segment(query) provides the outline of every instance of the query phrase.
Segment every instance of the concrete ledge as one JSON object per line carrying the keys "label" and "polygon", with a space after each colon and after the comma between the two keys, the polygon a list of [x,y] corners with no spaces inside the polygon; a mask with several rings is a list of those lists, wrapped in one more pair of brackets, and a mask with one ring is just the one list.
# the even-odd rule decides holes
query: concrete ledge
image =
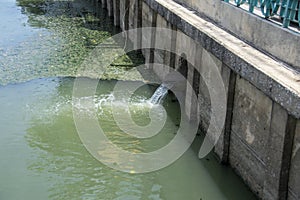
{"label": "concrete ledge", "polygon": [[171,0],[144,0],[150,7],[179,29],[204,47],[209,52],[210,52],[218,58],[238,74],[250,82],[256,87],[262,91],[268,96],[287,110],[292,115],[296,118],[300,119],[300,74],[281,63],[275,60],[244,42],[211,23],[205,20],[186,8]]}
{"label": "concrete ledge", "polygon": [[300,34],[288,29],[282,27],[263,18],[253,14],[220,0],[200,0],[196,1],[192,0],[174,0],[181,3],[181,4],[186,5],[209,18],[220,26],[259,49],[269,53],[275,57],[287,63],[300,71]]}

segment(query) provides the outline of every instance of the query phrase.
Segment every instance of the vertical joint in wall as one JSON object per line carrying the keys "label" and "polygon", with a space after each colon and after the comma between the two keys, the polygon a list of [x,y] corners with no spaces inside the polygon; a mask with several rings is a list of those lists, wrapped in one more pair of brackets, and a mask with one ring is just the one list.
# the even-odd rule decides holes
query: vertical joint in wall
{"label": "vertical joint in wall", "polygon": [[172,33],[171,38],[171,45],[170,60],[170,67],[174,69],[175,69],[176,58],[176,54],[174,53],[176,49],[176,44],[177,36],[176,31],[177,33],[177,29],[175,25],[171,24]]}
{"label": "vertical joint in wall", "polygon": [[196,70],[198,69],[194,68],[193,75],[193,89],[195,93],[195,94],[198,98],[199,92],[199,87],[200,77],[200,73]]}
{"label": "vertical joint in wall", "polygon": [[113,4],[114,20],[114,25],[116,26],[120,26],[120,0],[113,0]]}
{"label": "vertical joint in wall", "polygon": [[106,0],[101,0],[102,7],[103,9],[107,9],[107,4]]}
{"label": "vertical joint in wall", "polygon": [[113,1],[111,0],[106,0],[106,5],[108,6],[106,6],[108,11],[108,15],[109,17],[113,17]]}
{"label": "vertical joint in wall", "polygon": [[136,21],[137,23],[136,27],[138,32],[137,33],[137,45],[138,53],[141,53],[142,41],[142,30],[139,28],[142,28],[142,11],[143,1],[141,0],[137,0],[136,6],[137,12],[137,21]]}
{"label": "vertical joint in wall", "polygon": [[224,164],[228,164],[229,160],[230,141],[232,125],[232,121],[234,102],[235,91],[236,81],[236,73],[231,70],[230,69],[229,81],[228,85],[227,100],[227,107],[226,114],[224,131],[223,146],[223,153],[221,157],[221,163]]}
{"label": "vertical joint in wall", "polygon": [[[149,68],[153,68],[154,58],[155,45],[156,37],[156,30],[157,29],[153,28],[151,34],[151,45],[149,57]],[[152,20],[151,27],[156,27],[157,23],[157,12],[151,9],[152,13]]]}
{"label": "vertical joint in wall", "polygon": [[124,26],[123,26],[126,32],[129,28],[129,14],[130,4],[130,0],[125,0],[125,9],[124,20],[123,18],[124,22],[121,23],[124,23]]}
{"label": "vertical joint in wall", "polygon": [[284,143],[282,157],[282,163],[280,172],[279,187],[279,200],[287,200],[288,190],[289,174],[293,148],[293,144],[296,128],[296,123],[297,121],[293,116],[289,115],[288,116],[287,122],[284,139]]}

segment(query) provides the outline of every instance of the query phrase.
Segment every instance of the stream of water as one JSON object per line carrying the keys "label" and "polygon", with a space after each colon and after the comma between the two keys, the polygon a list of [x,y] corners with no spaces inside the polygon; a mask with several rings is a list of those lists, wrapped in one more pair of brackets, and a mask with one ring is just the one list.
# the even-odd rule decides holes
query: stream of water
{"label": "stream of water", "polygon": [[[107,78],[99,81],[88,78],[82,78],[88,83],[94,84],[95,80],[99,86],[94,96],[88,97],[93,99],[96,104],[92,107],[84,104],[72,105],[72,94],[75,72],[89,52],[106,38],[117,32],[105,12],[89,1],[0,0],[0,146],[0,199],[4,200],[79,199],[111,200],[159,199],[174,200],[216,200],[227,199],[231,200],[250,199],[256,198],[230,168],[219,165],[212,153],[204,159],[198,160],[197,155],[201,138],[197,137],[191,148],[178,160],[171,165],[158,171],[144,174],[130,174],[114,170],[104,165],[89,154],[80,140],[75,127],[72,111],[73,105],[82,112],[82,117],[89,117],[90,109],[97,109],[97,118],[108,138],[115,144],[126,150],[134,152],[148,152],[163,147],[171,140],[178,129],[180,114],[179,104],[170,96],[166,96],[162,104],[167,112],[167,119],[164,127],[158,135],[147,139],[139,139],[128,135],[121,130],[114,121],[112,113],[112,106],[118,106],[121,112],[123,102],[115,102],[112,92],[117,80],[122,80],[124,85],[134,82],[135,72],[130,77],[126,72],[141,63],[143,59],[134,53],[126,55],[116,61],[118,65],[107,72]],[[156,89],[154,85],[144,85],[135,92],[130,101],[129,109],[123,112],[130,112],[134,121],[141,126],[149,124],[149,111],[153,105],[147,100],[152,96]],[[158,119],[162,113],[158,110],[156,114]]]}
{"label": "stream of water", "polygon": [[158,104],[161,103],[165,96],[167,95],[169,88],[163,84],[161,84],[156,90],[150,99],[150,102],[154,104]]}

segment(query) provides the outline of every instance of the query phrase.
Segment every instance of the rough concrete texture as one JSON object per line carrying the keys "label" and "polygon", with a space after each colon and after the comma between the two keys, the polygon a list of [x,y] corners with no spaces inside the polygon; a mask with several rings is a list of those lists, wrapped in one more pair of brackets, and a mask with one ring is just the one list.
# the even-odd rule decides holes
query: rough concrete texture
{"label": "rough concrete texture", "polygon": [[[129,13],[129,21],[128,28],[131,29],[137,28],[137,7],[136,9],[137,5],[137,1],[135,0],[130,0]],[[132,41],[134,45],[137,45],[137,41],[135,40],[137,40],[136,36],[132,36],[130,35],[128,36],[131,41]]]}
{"label": "rough concrete texture", "polygon": [[196,48],[194,66],[195,68],[199,74],[199,81],[197,85],[198,85],[198,90],[197,88],[198,94],[197,93],[198,99],[198,103],[199,105],[197,109],[198,117],[199,122],[200,122],[202,129],[207,130],[207,126],[204,126],[204,124],[208,124],[209,120],[210,120],[210,115],[207,116],[207,120],[205,120],[207,123],[203,122],[204,117],[201,113],[205,112],[201,109],[206,108],[210,108],[210,102],[209,100],[208,103],[209,103],[207,106],[204,106],[204,103],[203,94],[200,94],[201,90],[201,88],[203,88],[202,90],[205,90],[205,84],[203,81],[203,77],[201,77],[202,56],[203,48],[201,45],[197,44],[196,43]]}
{"label": "rough concrete texture", "polygon": [[101,0],[102,8],[106,8],[105,9],[107,8],[106,1],[106,0]]}
{"label": "rough concrete texture", "polygon": [[113,14],[114,18],[113,16],[114,21],[114,25],[116,26],[120,26],[120,0],[113,0]]}
{"label": "rough concrete texture", "polygon": [[263,199],[278,199],[280,195],[280,175],[282,168],[283,151],[284,147],[284,141],[286,132],[286,128],[288,117],[288,113],[281,106],[276,103],[273,103],[272,112],[271,116],[270,131],[266,143],[266,156],[265,160],[266,164],[265,173],[266,175],[264,184]]}
{"label": "rough concrete texture", "polygon": [[201,54],[200,60],[201,60],[199,67],[200,76],[199,91],[198,99],[199,103],[199,110],[200,122],[200,126],[203,132],[206,132],[208,128],[211,117],[211,102],[208,89],[205,81],[203,75],[205,71],[202,58],[203,58],[203,53],[204,49],[202,49]]}
{"label": "rough concrete texture", "polygon": [[300,70],[300,57],[298,56],[300,53],[300,35],[288,29],[283,28],[279,25],[270,22],[262,18],[249,13],[248,12],[229,4],[219,0],[201,0],[197,1],[191,0],[175,0],[187,5],[198,11],[199,13],[203,14],[234,34],[252,44],[256,47],[269,53],[293,66],[299,70]]}
{"label": "rough concrete texture", "polygon": [[[163,77],[170,72],[169,71],[168,67],[169,67],[167,60],[168,52],[165,50],[171,50],[171,37],[170,35],[166,36],[164,33],[163,36],[161,32],[158,28],[155,33],[155,39],[154,46],[159,46],[155,44],[159,43],[166,48],[163,50],[155,49],[154,52],[155,63],[156,62],[166,66],[165,67],[164,69],[160,71],[156,71],[157,75]],[[157,15],[156,27],[162,28],[166,28],[167,26],[167,22],[164,18],[159,15]]]}
{"label": "rough concrete texture", "polygon": [[[151,27],[152,25],[152,21],[153,21],[152,17],[153,13],[152,10],[150,10],[149,6],[145,3],[143,3],[142,6],[142,22],[143,26],[147,27]],[[151,43],[152,33],[150,32],[143,32],[142,35],[142,43],[144,44],[149,43],[149,44]],[[142,49],[142,52],[145,58],[146,63],[149,63],[150,55],[150,49]]]}
{"label": "rough concrete texture", "polygon": [[127,29],[125,27],[127,26],[124,24],[129,22],[125,19],[126,17],[126,13],[127,7],[130,5],[126,5],[126,1],[125,0],[121,0],[120,3],[120,26],[122,30],[123,30]]}
{"label": "rough concrete texture", "polygon": [[114,15],[113,10],[113,1],[111,0],[107,0],[106,3],[107,4],[108,16],[113,17],[113,13]]}
{"label": "rough concrete texture", "polygon": [[295,134],[293,151],[291,163],[290,175],[289,180],[289,188],[288,199],[291,200],[296,200],[300,199],[300,172],[299,174],[300,168],[300,149],[300,120],[297,121],[297,122]]}
{"label": "rough concrete texture", "polygon": [[193,92],[193,88],[192,88],[190,83],[192,83],[193,79],[193,69],[192,67],[188,67],[187,79],[187,83],[186,86],[187,86],[185,90],[186,90],[185,101],[185,112],[189,119],[190,120],[192,120],[192,110],[194,109],[195,105],[196,104],[193,104],[192,94]]}
{"label": "rough concrete texture", "polygon": [[[194,69],[196,53],[196,44],[191,38],[187,37],[182,32],[178,31],[176,43],[176,52],[178,56],[178,60],[180,56],[181,56],[187,60],[187,75],[186,79],[189,84],[187,84],[186,92],[185,105],[185,111],[187,116],[192,120],[192,116],[196,113],[191,112],[193,111],[192,104],[196,100],[192,98],[193,90],[192,86]],[[179,62],[177,68],[181,68],[180,64]]]}
{"label": "rough concrete texture", "polygon": [[196,44],[192,38],[188,37],[181,31],[177,31],[176,49],[176,53],[179,57],[180,56],[184,55],[187,61],[193,66],[195,65],[195,62]]}
{"label": "rough concrete texture", "polygon": [[235,169],[236,173],[242,177],[246,183],[257,196],[262,197],[263,195],[263,186],[265,174],[265,167],[264,165],[257,156],[254,156],[253,152],[251,152],[247,144],[245,144],[243,140],[233,133],[232,132],[230,140],[230,144],[229,161],[231,166]]}
{"label": "rough concrete texture", "polygon": [[[224,84],[227,97],[227,111],[225,125],[222,133],[218,140],[217,144],[215,146],[214,151],[218,156],[220,158],[221,162],[227,163],[228,161],[228,157],[229,143],[230,135],[227,135],[226,135],[225,131],[228,131],[228,134],[230,134],[231,130],[231,124],[233,101],[229,96],[232,95],[232,98],[234,98],[234,90],[235,85],[231,85],[231,86],[228,84],[235,84],[235,80],[233,80],[234,82],[230,83],[230,79],[236,79],[230,75],[234,72],[232,72],[229,67],[224,64],[222,64],[221,71],[222,79]],[[229,92],[230,89],[230,94]]]}
{"label": "rough concrete texture", "polygon": [[235,94],[233,115],[232,124],[232,130],[230,140],[230,150],[229,159],[232,166],[244,179],[249,184],[252,189],[262,196],[263,192],[265,177],[265,171],[267,156],[267,142],[269,138],[272,104],[271,100],[247,81],[239,77],[236,79],[236,89]]}
{"label": "rough concrete texture", "polygon": [[218,139],[219,135],[218,126],[222,126],[221,129],[224,127],[220,124],[216,123],[217,118],[226,114],[219,109],[221,107],[226,108],[226,96],[222,95],[227,95],[222,92],[225,88],[224,83],[221,76],[222,62],[216,57],[204,49],[202,50],[201,67],[200,73],[202,84],[199,85],[205,86],[200,88],[200,92],[199,99],[204,103],[203,106],[206,106],[208,101],[211,105],[202,109],[207,113],[202,113],[205,117],[204,121],[208,122],[209,127],[208,131],[210,131],[208,137],[213,145]]}
{"label": "rough concrete texture", "polygon": [[[145,3],[143,3],[142,10],[143,8],[142,13],[142,17],[143,15],[142,20],[143,20],[142,23],[144,27],[151,27],[152,25],[152,17],[153,13],[152,10],[150,10],[149,6]],[[150,37],[146,38],[149,40]]]}

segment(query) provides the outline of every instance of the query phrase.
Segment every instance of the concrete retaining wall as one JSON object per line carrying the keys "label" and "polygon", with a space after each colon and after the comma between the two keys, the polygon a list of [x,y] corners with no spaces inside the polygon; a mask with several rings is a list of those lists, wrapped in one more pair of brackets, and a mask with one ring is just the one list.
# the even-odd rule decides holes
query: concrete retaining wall
{"label": "concrete retaining wall", "polygon": [[[202,130],[207,130],[211,117],[211,101],[208,90],[211,86],[205,84],[204,78],[212,80],[216,77],[210,75],[211,62],[216,65],[222,77],[226,93],[226,118],[223,132],[214,149],[215,153],[219,156],[221,162],[230,164],[256,194],[262,199],[300,199],[300,155],[299,151],[300,145],[300,76],[294,71],[252,47],[211,23],[203,19],[184,7],[170,0],[141,0],[111,1],[116,6],[111,7],[108,0],[105,5],[109,9],[119,8],[115,3],[119,3],[120,11],[109,11],[115,14],[115,23],[120,25],[123,30],[142,27],[162,27],[177,30],[177,34],[162,36],[160,32],[155,31],[149,32],[141,32],[134,36],[129,34],[130,40],[137,46],[144,42],[153,44],[163,41],[167,49],[176,50],[177,56],[167,51],[155,49],[142,49],[147,63],[161,63],[177,69],[182,65],[179,54],[188,60],[185,76],[196,92],[201,103],[201,107],[195,108],[193,103],[194,99],[190,98],[191,91],[186,88],[185,95],[186,112],[191,118],[199,116]],[[247,15],[241,11],[236,11],[233,7],[217,0],[209,1],[186,1],[192,6],[222,24],[222,17],[229,11],[236,15]],[[292,56],[294,66],[299,66],[299,58],[290,52],[283,49],[280,43],[276,48],[264,49],[271,52],[277,49],[284,52],[287,56]],[[252,19],[246,17],[241,17],[242,23],[227,24],[238,30],[249,32],[241,26],[246,23],[242,20],[257,21],[257,16]],[[164,76],[168,71],[160,71],[150,64],[159,76]],[[294,47],[296,42],[289,42],[289,46]],[[225,10],[224,13],[217,13],[217,10]],[[293,53],[299,54],[299,49]],[[182,33],[189,37],[183,37]],[[204,8],[208,10],[199,10]]]}
{"label": "concrete retaining wall", "polygon": [[235,35],[255,46],[257,48],[269,53],[296,68],[300,71],[300,34],[288,29],[283,28],[279,25],[266,20],[266,19],[254,15],[246,11],[220,0],[175,0],[192,8],[201,14],[209,18],[222,27],[226,29]]}

